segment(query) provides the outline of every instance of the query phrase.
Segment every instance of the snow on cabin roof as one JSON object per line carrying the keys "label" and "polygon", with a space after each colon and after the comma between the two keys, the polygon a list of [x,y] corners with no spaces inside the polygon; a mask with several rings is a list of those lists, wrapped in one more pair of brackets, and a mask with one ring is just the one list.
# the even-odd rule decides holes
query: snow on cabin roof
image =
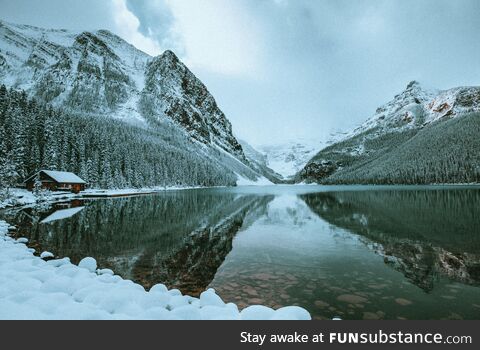
{"label": "snow on cabin roof", "polygon": [[[49,170],[41,170],[39,173],[42,172],[53,179],[54,180],[59,183],[74,184],[86,184],[86,182],[75,174],[70,172],[53,171]],[[38,173],[25,180],[27,181],[33,179]]]}
{"label": "snow on cabin roof", "polygon": [[42,170],[42,171],[57,182],[60,183],[74,183],[85,184],[87,183],[75,174],[70,172],[50,171],[46,170]]}

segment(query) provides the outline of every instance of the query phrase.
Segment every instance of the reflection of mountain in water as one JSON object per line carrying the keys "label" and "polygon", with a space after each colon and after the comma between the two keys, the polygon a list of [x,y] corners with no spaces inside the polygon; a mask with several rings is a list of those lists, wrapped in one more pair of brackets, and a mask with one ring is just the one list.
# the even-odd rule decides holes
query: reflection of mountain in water
{"label": "reflection of mountain in water", "polygon": [[376,252],[384,256],[386,263],[391,264],[415,284],[426,291],[432,291],[437,274],[442,274],[460,282],[475,285],[480,284],[480,217],[476,213],[480,199],[480,190],[470,190],[400,191],[377,191],[343,192],[309,194],[300,196],[314,212],[330,223],[368,238],[373,244],[369,244]]}
{"label": "reflection of mountain in water", "polygon": [[29,237],[31,244],[53,252],[60,257],[68,256],[75,263],[85,256],[95,257],[99,261],[99,266],[112,268],[123,277],[142,283],[147,288],[157,283],[164,283],[171,288],[179,288],[185,293],[193,294],[203,291],[212,280],[218,268],[232,248],[232,240],[246,220],[252,222],[265,211],[267,204],[274,198],[251,195],[241,195],[199,191],[168,192],[161,195],[81,202],[85,209],[68,219],[44,223],[39,222],[53,213],[51,209],[47,212],[35,208],[7,213],[7,220],[18,225],[20,235]]}
{"label": "reflection of mountain in water", "polygon": [[189,295],[198,295],[205,290],[213,279],[218,269],[232,249],[232,242],[235,236],[241,228],[245,228],[247,224],[247,217],[257,217],[263,214],[271,198],[267,197],[246,196],[238,198],[230,202],[223,202],[222,212],[225,216],[217,218],[199,227],[186,236],[181,244],[167,254],[163,254],[154,247],[148,247],[136,263],[132,271],[133,280],[141,280],[144,286],[150,287],[160,282],[166,283],[171,288],[177,288]]}

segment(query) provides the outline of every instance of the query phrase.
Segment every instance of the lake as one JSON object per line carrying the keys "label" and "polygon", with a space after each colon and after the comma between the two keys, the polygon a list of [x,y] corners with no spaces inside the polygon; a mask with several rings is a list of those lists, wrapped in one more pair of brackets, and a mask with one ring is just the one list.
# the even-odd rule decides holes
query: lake
{"label": "lake", "polygon": [[234,302],[242,308],[248,305],[261,304],[276,308],[288,305],[297,305],[306,308],[315,319],[331,319],[336,316],[346,319],[480,319],[480,187],[438,186],[274,186],[174,191],[153,195],[112,199],[90,199],[2,211],[0,218],[19,227],[18,236],[30,238],[30,245],[40,251],[48,250],[58,257],[70,257],[75,264],[88,255],[94,257],[102,268],[110,268],[123,277],[139,283],[148,289],[159,282],[195,297],[208,288],[214,288],[226,302]]}

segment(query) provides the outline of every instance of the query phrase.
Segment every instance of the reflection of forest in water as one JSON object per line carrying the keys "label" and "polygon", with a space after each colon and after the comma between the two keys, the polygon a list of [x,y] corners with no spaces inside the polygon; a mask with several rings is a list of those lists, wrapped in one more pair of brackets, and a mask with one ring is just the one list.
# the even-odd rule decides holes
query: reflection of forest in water
{"label": "reflection of forest in water", "polygon": [[[191,295],[197,295],[206,288],[213,278],[218,268],[232,248],[232,241],[238,230],[263,212],[273,197],[252,195],[242,196],[231,193],[220,193],[200,191],[165,192],[163,195],[92,201],[78,201],[49,208],[29,208],[9,211],[4,215],[7,220],[19,226],[18,234],[29,238],[32,246],[53,252],[59,257],[69,256],[74,264],[86,256],[95,257],[102,268],[106,267],[111,268],[123,277],[134,280],[148,288],[158,283],[164,283],[170,288],[176,288]],[[78,211],[67,220],[61,220],[43,223],[73,207],[81,208],[83,205],[87,208]]]}
{"label": "reflection of forest in water", "polygon": [[478,211],[480,200],[480,191],[476,190],[458,189],[460,190],[410,190],[339,192],[308,194],[299,196],[305,201],[312,211],[331,224],[343,228],[367,238],[366,243],[379,254],[385,257],[385,262],[401,272],[413,283],[428,292],[432,290],[439,273],[459,282],[474,285],[480,284],[480,218]]}
{"label": "reflection of forest in water", "polygon": [[[390,190],[371,190],[336,192],[300,192],[290,196],[292,200],[285,201],[283,195],[245,193],[241,194],[230,190],[207,190],[168,192],[153,196],[143,196],[118,199],[75,201],[46,208],[39,207],[9,210],[2,214],[3,218],[19,227],[19,235],[30,238],[29,244],[39,251],[48,250],[60,257],[69,256],[74,264],[86,256],[96,257],[101,268],[110,268],[123,277],[137,282],[148,288],[157,283],[164,283],[170,288],[179,288],[184,294],[197,295],[211,284],[218,270],[232,250],[232,243],[239,230],[246,232],[252,228],[269,227],[262,234],[268,236],[278,232],[285,232],[284,240],[267,254],[272,259],[305,265],[314,264],[313,275],[337,258],[340,263],[351,252],[341,250],[330,256],[321,244],[311,248],[317,253],[309,255],[302,251],[290,251],[291,256],[282,256],[282,246],[302,238],[303,233],[319,230],[326,235],[333,235],[337,227],[356,234],[372,250],[384,257],[386,263],[402,273],[410,282],[430,293],[442,275],[467,285],[480,285],[480,219],[476,214],[480,197],[480,191],[475,189],[433,190],[403,190],[398,188]],[[241,266],[228,267],[233,274],[228,281],[229,285],[216,285],[221,291],[235,281],[243,270],[246,281],[258,275],[271,300],[261,300],[265,304],[277,299],[278,289],[272,280],[275,275],[280,286],[289,287],[288,279],[298,279],[298,287],[317,295],[317,287],[326,288],[315,276],[288,266],[269,272],[264,261],[250,257],[248,261],[241,261]],[[305,302],[286,292],[288,288],[283,291],[285,305]],[[326,287],[338,285],[338,274],[327,275]],[[262,255],[265,247],[252,245]],[[371,284],[365,276],[364,289]],[[239,295],[238,287],[232,287],[235,294]],[[261,238],[259,232],[249,238]],[[332,229],[325,228],[325,222],[332,225]],[[304,261],[311,258],[315,261]]]}

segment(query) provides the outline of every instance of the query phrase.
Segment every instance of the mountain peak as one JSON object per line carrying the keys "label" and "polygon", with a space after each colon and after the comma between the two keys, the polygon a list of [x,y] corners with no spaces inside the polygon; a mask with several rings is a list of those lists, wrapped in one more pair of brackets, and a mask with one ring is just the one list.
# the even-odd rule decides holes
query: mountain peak
{"label": "mountain peak", "polygon": [[160,56],[165,57],[170,57],[175,58],[179,59],[178,58],[175,53],[171,50],[167,49],[168,50],[165,50],[163,54]]}
{"label": "mountain peak", "polygon": [[125,41],[123,39],[117,35],[110,31],[105,29],[101,29],[97,31],[96,30],[96,34],[102,36],[113,38],[117,40]]}
{"label": "mountain peak", "polygon": [[176,54],[173,51],[169,50],[165,50],[161,55],[157,57],[158,60],[167,62],[176,63],[180,61]]}
{"label": "mountain peak", "polygon": [[155,71],[159,71],[163,74],[174,71],[180,70],[184,70],[186,69],[183,64],[173,51],[167,50],[160,55],[153,58],[150,63],[150,67]]}
{"label": "mountain peak", "polygon": [[414,81],[409,82],[405,90],[400,94],[396,96],[393,102],[397,104],[403,105],[411,103],[420,104],[425,102],[432,97],[432,91],[426,89],[416,80],[412,80]]}
{"label": "mountain peak", "polygon": [[406,90],[410,90],[416,88],[421,88],[421,85],[418,81],[414,80],[410,82],[409,83],[407,86]]}
{"label": "mountain peak", "polygon": [[233,155],[242,162],[246,162],[246,158],[240,145],[232,133],[232,125],[218,106],[215,100],[206,87],[171,50],[167,50],[161,55],[156,57],[147,65],[145,87],[142,92],[141,107],[146,118],[155,122],[166,116],[179,125],[196,140],[207,145],[213,145]]}

